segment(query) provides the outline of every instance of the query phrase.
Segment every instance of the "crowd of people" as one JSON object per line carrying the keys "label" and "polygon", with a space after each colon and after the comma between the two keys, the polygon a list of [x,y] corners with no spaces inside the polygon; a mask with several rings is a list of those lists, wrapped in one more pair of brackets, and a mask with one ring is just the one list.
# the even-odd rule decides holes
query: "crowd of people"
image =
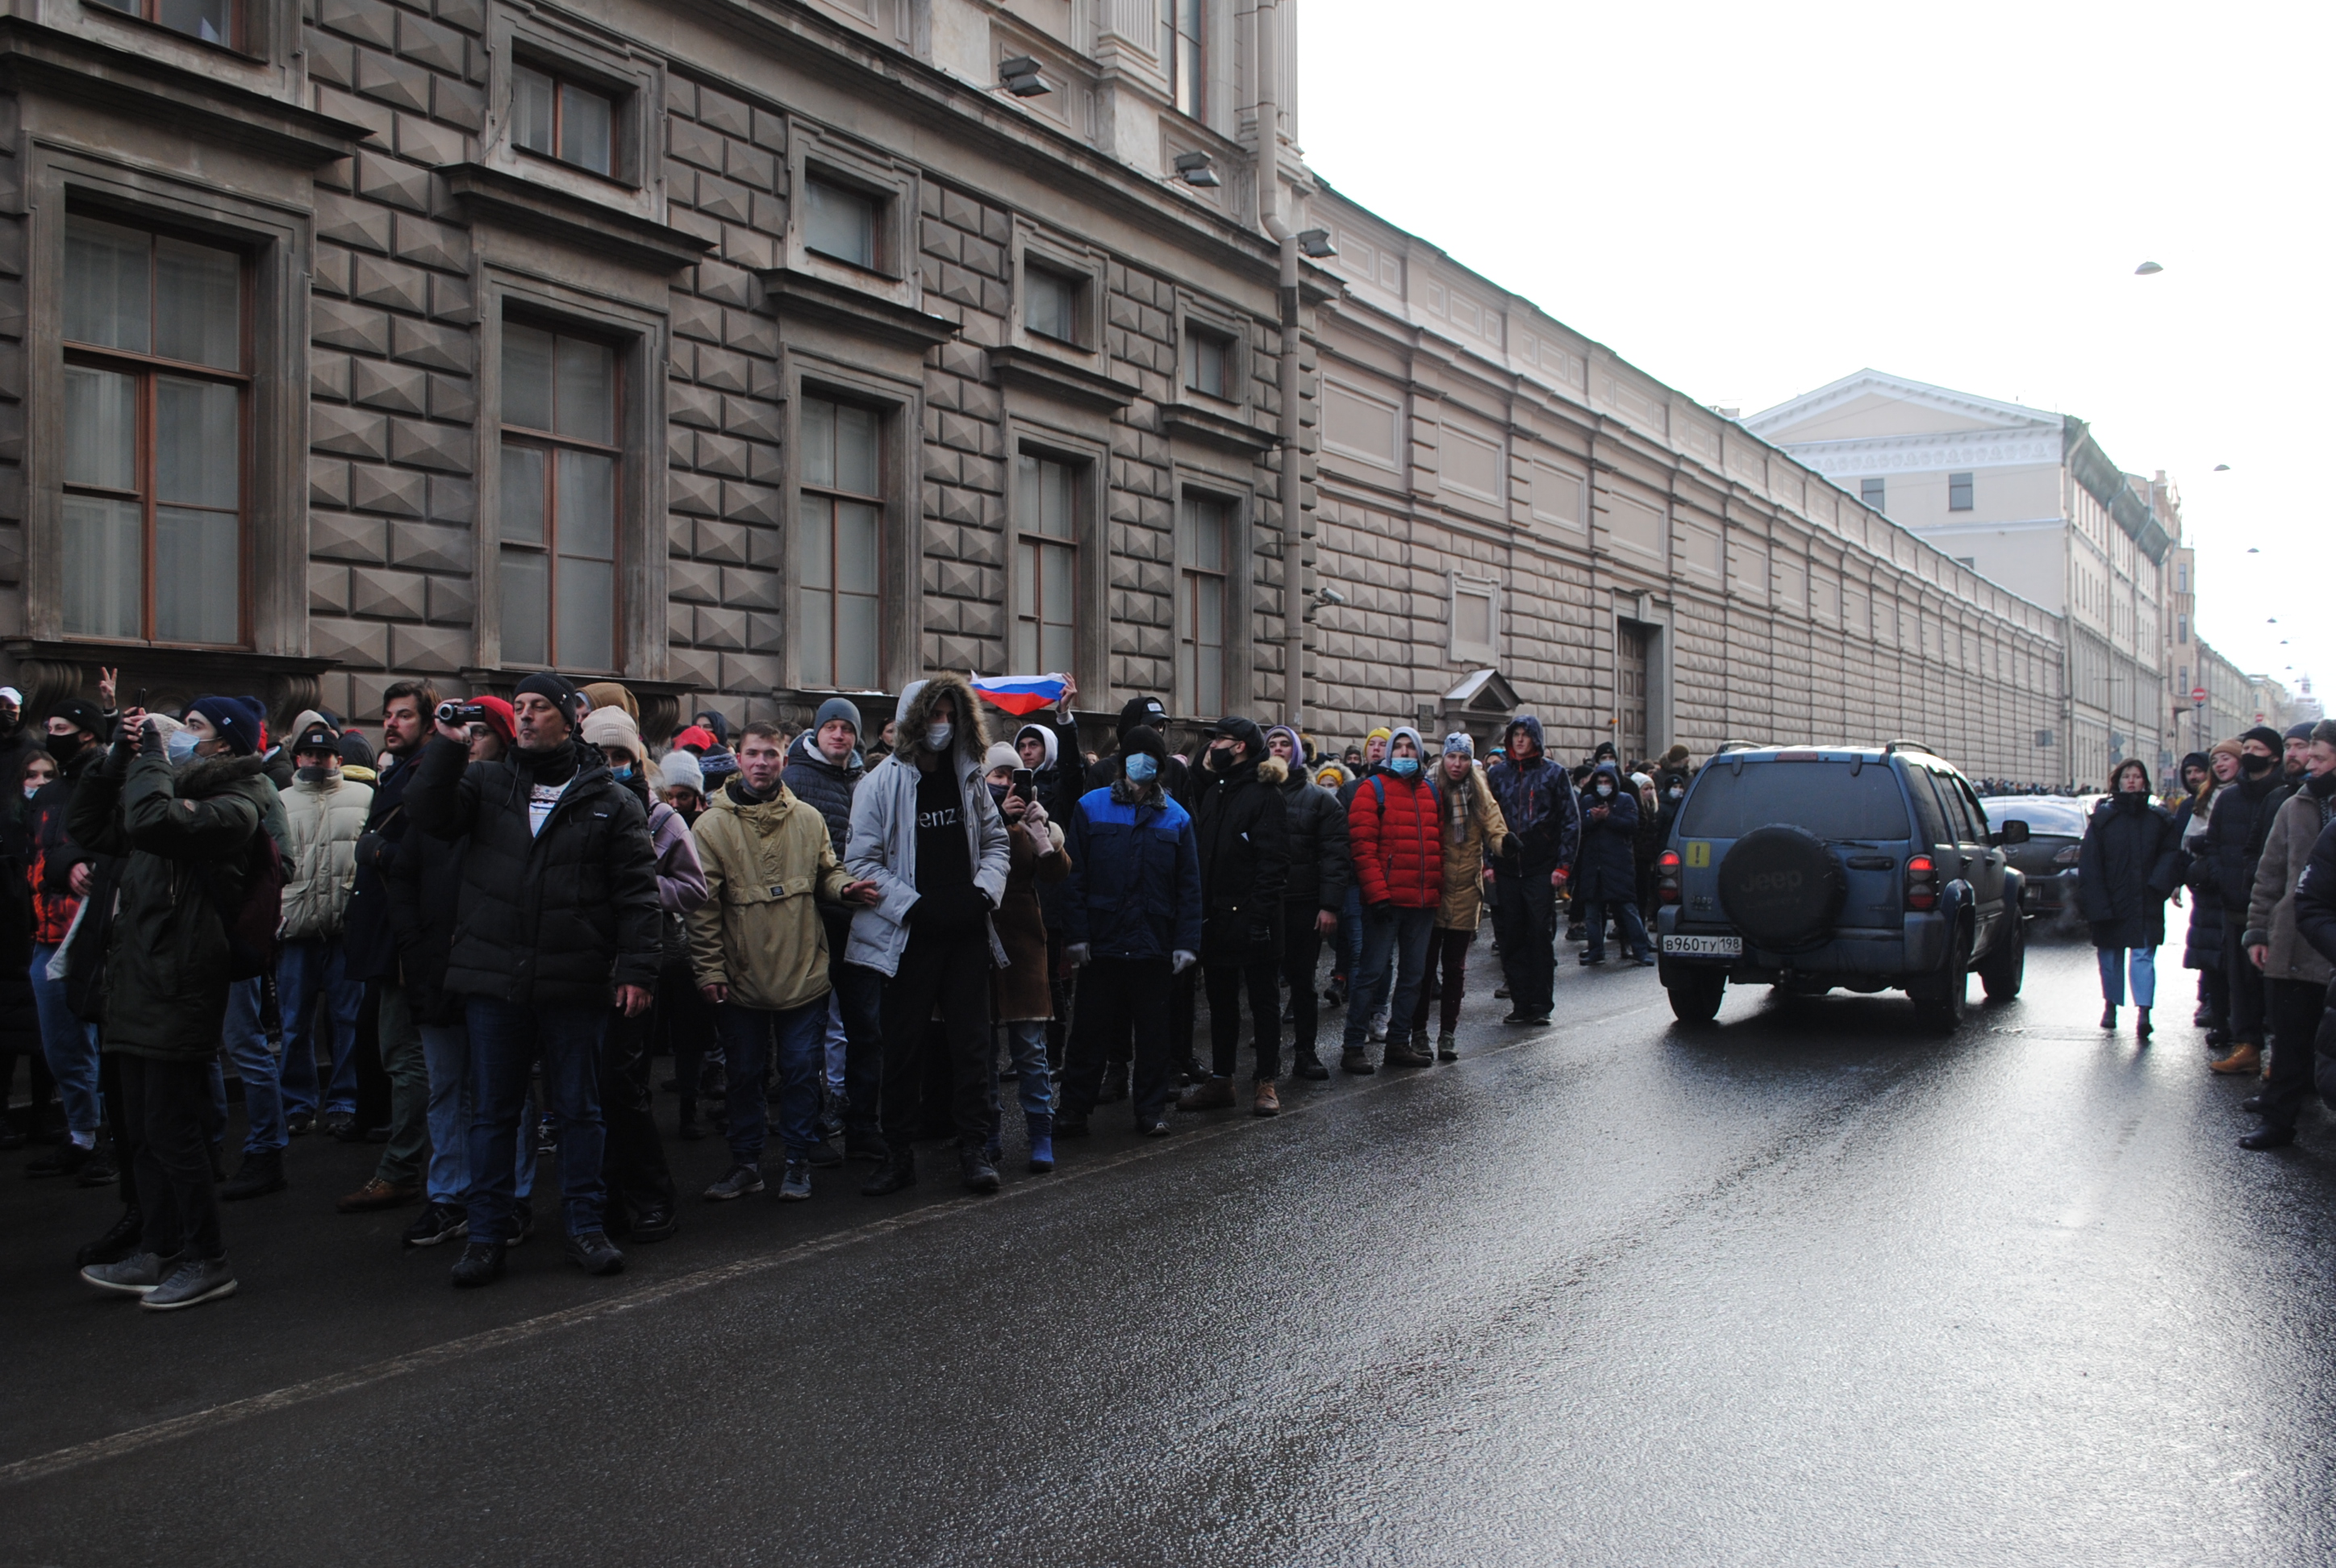
{"label": "crowd of people", "polygon": [[2136,759],[2117,765],[2109,794],[2096,805],[2079,852],[2078,901],[2098,953],[2106,1029],[2115,1029],[2130,985],[2138,1037],[2151,1037],[2157,950],[2166,940],[2167,902],[2190,899],[2183,963],[2198,973],[2195,1022],[2205,1028],[2211,1072],[2259,1078],[2262,1087],[2241,1105],[2257,1121],[2238,1141],[2252,1151],[2292,1144],[2301,1109],[2314,1088],[2336,1105],[2336,723],[2322,720],[2278,730],[2261,726],[2182,759],[2179,789],[2156,799],[2146,766]]}
{"label": "crowd of people", "polygon": [[[29,732],[17,692],[0,687],[0,760],[22,788],[0,816],[0,1091],[26,1057],[33,1105],[24,1124],[0,1114],[0,1146],[49,1141],[26,1174],[120,1190],[121,1215],[76,1261],[91,1285],[170,1310],[232,1294],[222,1206],[285,1193],[291,1141],[308,1134],[380,1147],[370,1174],[336,1204],[352,1214],[412,1207],[404,1247],[453,1246],[455,1286],[491,1285],[535,1230],[538,1165],[554,1155],[563,1255],[590,1275],[621,1271],[620,1248],[673,1235],[681,1203],[664,1140],[725,1139],[728,1165],[702,1200],[810,1199],[816,1172],[864,1162],[861,1193],[881,1197],[918,1182],[917,1144],[946,1140],[966,1188],[998,1191],[1010,1094],[1030,1172],[1046,1174],[1105,1105],[1126,1102],[1139,1134],[1166,1135],[1179,1113],[1278,1114],[1286,1075],[1324,1080],[1324,1015],[1345,1008],[1335,1067],[1354,1076],[1455,1060],[1470,951],[1489,914],[1513,1026],[1549,1021],[1560,931],[1601,965],[1611,928],[1628,959],[1653,963],[1641,911],[1655,854],[1691,776],[1685,750],[1625,766],[1610,745],[1574,767],[1550,758],[1539,721],[1518,715],[1482,759],[1471,736],[1388,726],[1334,759],[1293,726],[1230,715],[1205,728],[1195,755],[1172,754],[1159,699],[1128,702],[1105,754],[1082,750],[1071,685],[995,744],[972,685],[950,674],[912,683],[873,734],[853,702],[831,698],[800,733],[702,711],[661,750],[645,741],[629,690],[539,673],[500,696],[447,699],[418,680],[383,692],[379,754],[339,715],[305,711],[278,736],[255,698],[206,695],[174,716],[116,706],[111,671],[96,696],[61,701]],[[676,1115],[661,1128],[654,1060],[664,1056]],[[227,1146],[235,1099],[244,1113],[231,1172]],[[1205,997],[1208,1053],[1192,1043]]]}

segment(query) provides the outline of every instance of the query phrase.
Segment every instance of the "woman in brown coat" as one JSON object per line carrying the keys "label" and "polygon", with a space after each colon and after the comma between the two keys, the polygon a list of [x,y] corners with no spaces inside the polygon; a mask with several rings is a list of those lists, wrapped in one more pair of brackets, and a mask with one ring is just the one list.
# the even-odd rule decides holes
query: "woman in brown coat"
{"label": "woman in brown coat", "polygon": [[[1456,1027],[1465,991],[1466,956],[1483,913],[1485,859],[1509,837],[1506,823],[1474,756],[1472,739],[1457,731],[1446,737],[1441,765],[1435,777],[1443,823],[1442,892],[1425,965],[1442,1005],[1436,1057],[1446,1062],[1456,1060]],[[1411,1022],[1414,1040],[1425,1040],[1431,991],[1424,986]]]}
{"label": "woman in brown coat", "polygon": [[[986,781],[1009,829],[1010,864],[1002,901],[992,923],[1009,962],[992,971],[992,1016],[1007,1031],[1030,1146],[1029,1167],[1035,1173],[1051,1172],[1054,1100],[1047,1050],[1047,1026],[1053,1016],[1046,935],[1037,885],[1066,879],[1070,868],[1061,833],[1034,797],[1026,802],[1012,792],[1013,774],[1024,765],[1014,747],[1001,743],[988,749]],[[987,1155],[994,1166],[999,1156],[1000,1116],[998,1096],[992,1092],[992,1129]]]}

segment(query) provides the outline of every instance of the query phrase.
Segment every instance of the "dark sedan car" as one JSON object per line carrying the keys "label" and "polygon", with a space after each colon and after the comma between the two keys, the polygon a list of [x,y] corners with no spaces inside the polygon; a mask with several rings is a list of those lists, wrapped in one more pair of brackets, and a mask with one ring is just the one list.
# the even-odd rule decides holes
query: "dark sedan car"
{"label": "dark sedan car", "polygon": [[2074,919],[2079,849],[2089,817],[2080,802],[2068,796],[2019,795],[1981,799],[1991,827],[2014,819],[2027,822],[2030,835],[2028,842],[2007,849],[2011,864],[2026,873],[2024,912],[2032,917],[2047,917],[2064,923]]}

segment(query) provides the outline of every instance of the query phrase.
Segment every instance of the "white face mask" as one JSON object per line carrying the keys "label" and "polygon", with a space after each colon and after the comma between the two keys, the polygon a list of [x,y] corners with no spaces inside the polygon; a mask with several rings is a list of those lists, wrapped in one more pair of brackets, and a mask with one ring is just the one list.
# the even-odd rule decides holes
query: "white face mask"
{"label": "white face mask", "polygon": [[945,752],[949,748],[954,734],[953,724],[944,722],[929,725],[927,737],[928,747],[934,752]]}
{"label": "white face mask", "polygon": [[25,798],[29,800],[36,794],[45,781],[29,778],[24,783],[23,789]]}

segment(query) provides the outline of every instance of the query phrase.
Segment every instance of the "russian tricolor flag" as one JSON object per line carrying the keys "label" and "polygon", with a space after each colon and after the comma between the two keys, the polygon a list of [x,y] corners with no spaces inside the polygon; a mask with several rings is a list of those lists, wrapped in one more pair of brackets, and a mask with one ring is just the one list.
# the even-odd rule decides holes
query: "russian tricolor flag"
{"label": "russian tricolor flag", "polygon": [[986,702],[1018,717],[1057,705],[1065,694],[1066,681],[1060,673],[1031,677],[971,677],[970,685],[977,695]]}

